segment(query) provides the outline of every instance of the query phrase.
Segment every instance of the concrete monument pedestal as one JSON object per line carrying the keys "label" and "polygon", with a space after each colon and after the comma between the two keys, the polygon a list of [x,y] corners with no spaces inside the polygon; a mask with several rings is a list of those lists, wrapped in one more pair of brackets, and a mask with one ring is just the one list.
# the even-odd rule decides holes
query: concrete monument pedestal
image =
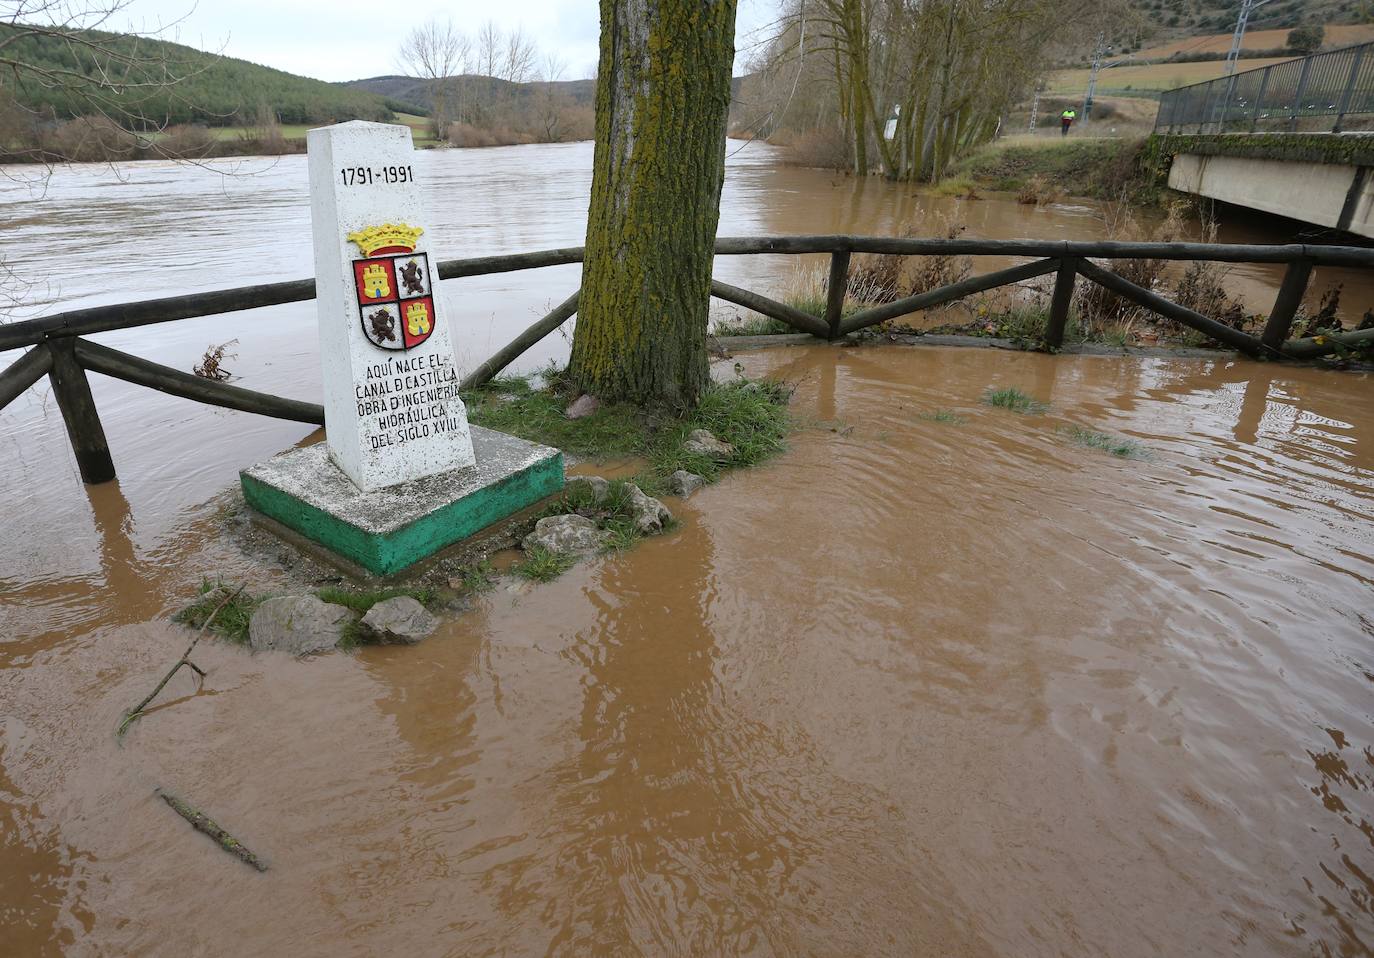
{"label": "concrete monument pedestal", "polygon": [[479,427],[470,428],[477,465],[372,491],[361,490],[331,461],[324,443],[288,451],[240,473],[245,500],[257,511],[374,574],[389,576],[563,489],[564,463],[560,451]]}
{"label": "concrete monument pedestal", "polygon": [[245,499],[257,511],[370,572],[386,575],[400,570],[561,490],[564,480],[561,452],[469,425],[459,393],[453,339],[430,251],[409,128],[356,121],[308,131],[308,145],[320,350],[323,373],[326,443],[291,451],[240,473]]}

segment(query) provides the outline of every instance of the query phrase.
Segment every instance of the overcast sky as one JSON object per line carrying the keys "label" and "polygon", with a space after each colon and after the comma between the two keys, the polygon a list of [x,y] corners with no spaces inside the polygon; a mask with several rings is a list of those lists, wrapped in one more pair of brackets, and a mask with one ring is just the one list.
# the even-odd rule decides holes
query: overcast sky
{"label": "overcast sky", "polygon": [[[406,32],[432,16],[450,17],[456,27],[471,35],[488,18],[506,31],[521,26],[543,52],[556,52],[567,64],[567,80],[591,76],[597,59],[599,6],[595,0],[406,0],[397,3],[374,0],[199,0],[132,0],[121,22],[109,27],[150,30],[177,20],[182,21],[164,36],[201,49],[206,49],[331,82],[400,72],[395,54]],[[739,0],[736,73],[740,72],[748,43],[774,15],[775,0]]]}

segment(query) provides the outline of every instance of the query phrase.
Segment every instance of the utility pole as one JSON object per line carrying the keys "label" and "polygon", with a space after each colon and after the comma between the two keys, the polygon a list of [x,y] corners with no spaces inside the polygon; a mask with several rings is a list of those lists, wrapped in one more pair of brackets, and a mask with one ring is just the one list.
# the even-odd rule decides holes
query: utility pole
{"label": "utility pole", "polygon": [[1105,46],[1105,37],[1103,33],[1099,33],[1095,41],[1090,71],[1090,77],[1082,109],[1082,126],[1087,127],[1089,120],[1094,96],[1098,73],[1101,68],[1101,62],[1104,55],[1110,52],[1110,48]]}
{"label": "utility pole", "polygon": [[1089,83],[1083,105],[1082,125],[1086,127],[1089,123],[1098,75],[1101,70],[1122,65],[1134,59],[1133,55],[1129,55],[1119,60],[1104,62],[1105,58],[1111,56],[1113,52],[1112,46],[1106,43],[1104,33],[1099,33],[1096,39],[1090,73]]}
{"label": "utility pole", "polygon": [[1043,87],[1043,81],[1037,81],[1030,113],[1029,133],[1034,134],[1036,131],[1038,120],[1038,111],[1039,101]]}
{"label": "utility pole", "polygon": [[1254,10],[1271,0],[1242,0],[1241,7],[1233,35],[1231,46],[1226,59],[1224,74],[1228,76],[1235,73],[1245,33],[1250,15]]}

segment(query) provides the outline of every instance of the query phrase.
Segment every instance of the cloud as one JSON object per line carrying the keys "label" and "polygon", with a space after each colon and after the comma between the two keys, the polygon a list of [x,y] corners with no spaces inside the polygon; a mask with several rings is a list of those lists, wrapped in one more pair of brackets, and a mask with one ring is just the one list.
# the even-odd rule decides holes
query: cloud
{"label": "cloud", "polygon": [[[148,30],[179,20],[168,39],[295,73],[335,82],[398,72],[396,52],[408,31],[431,17],[450,17],[457,28],[473,35],[489,19],[504,31],[520,28],[539,46],[541,53],[554,53],[568,64],[568,78],[589,76],[598,57],[598,5],[592,0],[504,0],[498,5],[486,0],[409,0],[404,5],[362,0],[202,0],[196,7],[185,0],[135,0],[128,10],[128,28]],[[741,0],[737,36],[742,38],[772,17],[773,0]]]}

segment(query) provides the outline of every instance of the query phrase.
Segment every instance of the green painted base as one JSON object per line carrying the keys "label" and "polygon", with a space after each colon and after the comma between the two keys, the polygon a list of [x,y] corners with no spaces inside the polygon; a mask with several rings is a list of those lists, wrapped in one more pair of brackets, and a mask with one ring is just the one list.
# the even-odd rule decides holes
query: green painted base
{"label": "green painted base", "polygon": [[240,473],[245,501],[256,510],[341,557],[381,576],[395,573],[563,489],[564,467],[561,451],[474,426],[471,430],[477,466],[372,492],[361,492],[329,458],[325,443],[289,451]]}

